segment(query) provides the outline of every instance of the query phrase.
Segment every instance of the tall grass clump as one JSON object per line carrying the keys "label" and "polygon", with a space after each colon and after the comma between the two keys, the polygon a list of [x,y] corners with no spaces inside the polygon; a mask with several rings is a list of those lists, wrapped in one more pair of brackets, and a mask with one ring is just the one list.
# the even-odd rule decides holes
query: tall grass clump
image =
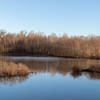
{"label": "tall grass clump", "polygon": [[30,69],[25,65],[20,63],[18,64],[11,62],[0,62],[0,77],[5,76],[24,76],[29,74],[30,73]]}

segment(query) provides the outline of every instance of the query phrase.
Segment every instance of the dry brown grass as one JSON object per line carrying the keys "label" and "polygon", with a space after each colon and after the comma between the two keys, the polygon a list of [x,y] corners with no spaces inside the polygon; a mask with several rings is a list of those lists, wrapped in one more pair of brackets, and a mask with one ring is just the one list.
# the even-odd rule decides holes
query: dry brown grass
{"label": "dry brown grass", "polygon": [[20,63],[18,64],[16,64],[12,62],[0,62],[0,76],[21,76],[28,75],[30,73],[30,69],[26,66],[25,65]]}

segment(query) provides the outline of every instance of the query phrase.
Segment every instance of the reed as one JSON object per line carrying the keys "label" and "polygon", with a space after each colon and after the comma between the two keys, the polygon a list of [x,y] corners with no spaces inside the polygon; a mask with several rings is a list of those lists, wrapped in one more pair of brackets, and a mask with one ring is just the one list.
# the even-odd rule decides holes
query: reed
{"label": "reed", "polygon": [[24,76],[29,74],[30,73],[30,69],[26,66],[25,65],[20,63],[18,64],[11,62],[0,62],[0,77],[5,76]]}

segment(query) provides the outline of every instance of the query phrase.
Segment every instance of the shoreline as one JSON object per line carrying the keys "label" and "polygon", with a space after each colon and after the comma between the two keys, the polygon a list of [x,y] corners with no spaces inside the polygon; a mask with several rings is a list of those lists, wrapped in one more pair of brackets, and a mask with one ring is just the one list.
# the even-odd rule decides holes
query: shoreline
{"label": "shoreline", "polygon": [[100,57],[80,57],[76,56],[78,57],[70,56],[57,56],[51,55],[37,54],[30,54],[32,53],[28,54],[19,54],[15,53],[17,54],[13,53],[8,54],[10,53],[3,53],[5,54],[0,54],[0,56],[6,56],[11,57],[9,56],[14,56],[19,57],[17,56],[24,57],[53,57],[64,58],[69,59],[67,58],[72,59],[89,59],[100,60]]}

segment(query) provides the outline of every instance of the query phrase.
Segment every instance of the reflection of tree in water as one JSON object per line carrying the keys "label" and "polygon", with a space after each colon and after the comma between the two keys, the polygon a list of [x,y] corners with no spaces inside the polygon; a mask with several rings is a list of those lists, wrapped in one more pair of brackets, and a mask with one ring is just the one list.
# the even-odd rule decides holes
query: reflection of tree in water
{"label": "reflection of tree in water", "polygon": [[94,72],[71,72],[73,73],[69,73],[75,78],[77,78],[83,76],[83,75],[87,77],[88,79],[93,80],[100,80],[100,73]]}
{"label": "reflection of tree in water", "polygon": [[[52,74],[50,75],[56,75],[54,74],[58,73],[64,76],[65,76],[70,73],[74,78],[75,78],[79,77],[83,75],[89,78],[90,79],[98,79],[99,81],[100,77],[100,73],[92,72],[85,72],[81,70],[83,69],[92,68],[95,64],[95,66],[94,70],[99,71],[100,67],[100,61],[98,60],[88,60],[84,59],[86,60],[82,59],[63,59],[59,60],[53,60],[55,61],[51,60],[53,61],[45,60],[47,61],[43,60],[45,61],[42,60],[38,61],[40,60],[30,61],[13,61],[13,63],[18,64],[20,63],[22,66],[23,64],[30,69],[28,70],[32,70],[30,71],[33,72],[34,76],[35,75],[39,73],[44,73],[48,72]],[[21,77],[14,77],[10,78],[12,77],[6,78],[5,76],[3,80],[3,76],[1,79],[0,77],[0,83],[5,83],[3,84],[9,83],[7,84],[11,83],[14,84],[18,82],[19,83],[20,83],[27,79],[28,76],[22,76],[24,77],[19,76]]]}
{"label": "reflection of tree in water", "polygon": [[77,78],[83,76],[83,75],[87,77],[88,79],[93,80],[100,80],[100,73],[94,72],[81,72],[75,71],[77,72],[73,71],[70,73],[73,78]]}
{"label": "reflection of tree in water", "polygon": [[7,84],[12,85],[13,85],[17,83],[21,83],[24,82],[27,78],[28,80],[28,76],[17,76],[15,77],[0,77],[0,84],[9,85]]}
{"label": "reflection of tree in water", "polygon": [[90,73],[85,73],[85,77],[86,76],[91,80],[100,80],[100,73],[94,72],[88,72]]}
{"label": "reflection of tree in water", "polygon": [[[95,74],[88,72],[87,71],[87,75],[85,72],[81,72],[81,70],[85,69],[89,69],[89,68],[94,70],[95,71],[100,71],[100,61],[98,60],[78,59],[60,59],[62,60],[47,61],[40,61],[42,60],[38,61],[40,60],[34,61],[21,61],[21,63],[22,63],[29,67],[34,74],[43,73],[48,72],[52,74],[50,75],[55,75],[56,73],[63,74],[61,75],[65,76],[70,73],[74,78],[81,77],[79,76],[85,75],[87,77],[90,79],[96,79],[94,78],[99,79],[100,79],[99,76],[100,78],[100,74]],[[88,77],[89,75],[91,78]]]}
{"label": "reflection of tree in water", "polygon": [[70,74],[75,78],[82,76],[82,73],[77,71],[78,72],[72,71]]}

